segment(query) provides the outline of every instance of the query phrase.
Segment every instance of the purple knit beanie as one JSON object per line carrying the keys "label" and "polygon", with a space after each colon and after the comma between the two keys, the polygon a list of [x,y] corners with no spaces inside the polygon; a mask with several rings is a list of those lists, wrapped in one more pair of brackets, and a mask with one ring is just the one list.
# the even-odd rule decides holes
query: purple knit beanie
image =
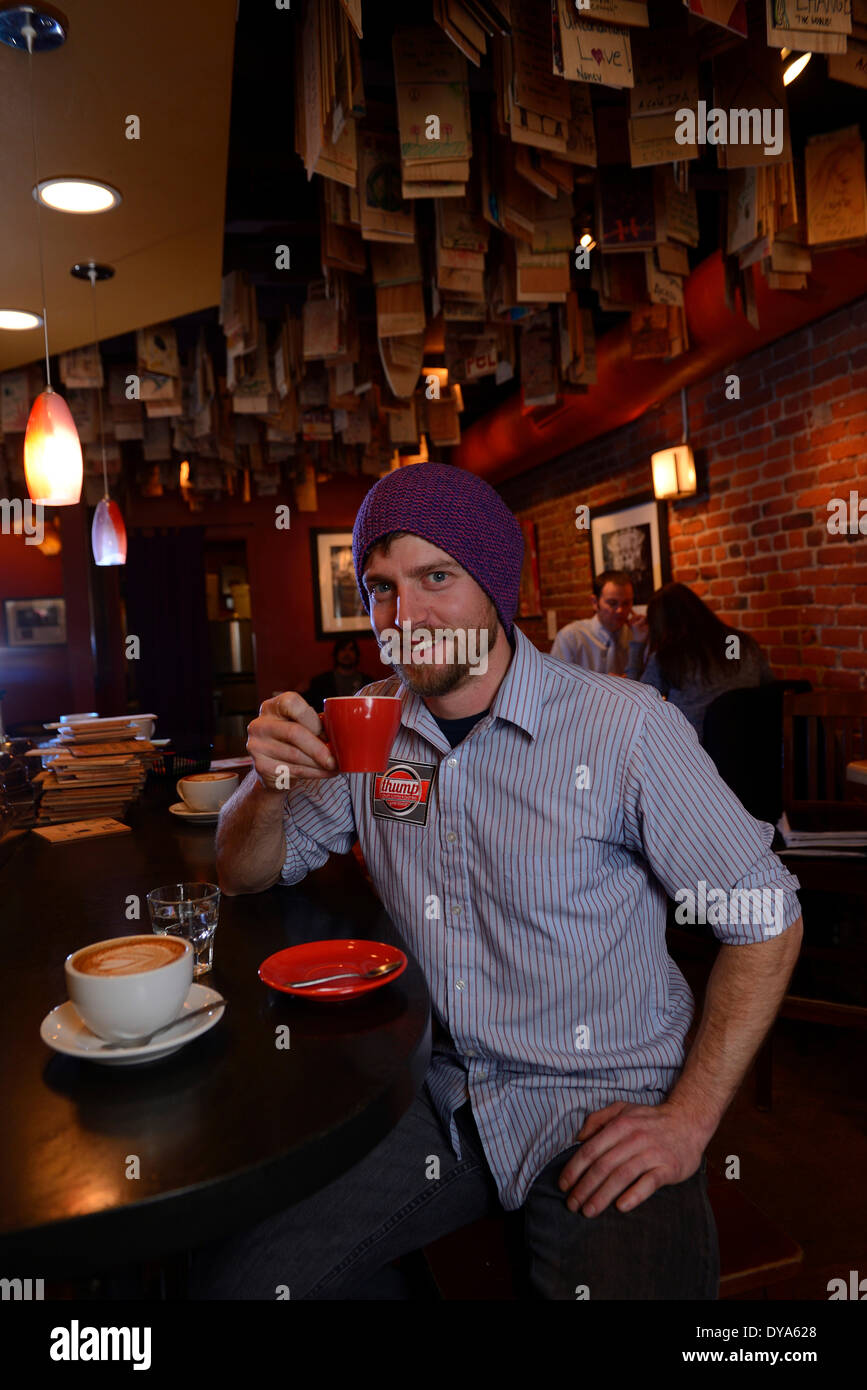
{"label": "purple knit beanie", "polygon": [[362,575],[368,552],[384,535],[403,530],[418,536],[447,552],[471,575],[492,600],[509,641],[518,604],[524,545],[520,524],[495,490],[476,474],[451,465],[425,461],[396,469],[379,480],[366,495],[357,514],[353,532],[353,557],[358,585],[365,608],[369,612],[368,596],[362,585]]}

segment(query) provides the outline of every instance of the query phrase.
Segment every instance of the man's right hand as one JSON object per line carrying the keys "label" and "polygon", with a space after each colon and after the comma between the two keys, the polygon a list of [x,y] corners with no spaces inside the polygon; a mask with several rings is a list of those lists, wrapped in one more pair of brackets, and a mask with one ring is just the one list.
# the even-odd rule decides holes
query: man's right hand
{"label": "man's right hand", "polygon": [[285,793],[289,782],[297,778],[320,779],[338,775],[337,765],[324,739],[320,717],[298,692],[289,691],[268,699],[261,705],[258,717],[248,726],[247,751],[252,757],[254,769],[264,789]]}
{"label": "man's right hand", "polygon": [[649,627],[646,615],[641,615],[630,612],[629,616],[627,620],[632,630],[632,640],[636,641],[638,640],[645,641],[648,635]]}

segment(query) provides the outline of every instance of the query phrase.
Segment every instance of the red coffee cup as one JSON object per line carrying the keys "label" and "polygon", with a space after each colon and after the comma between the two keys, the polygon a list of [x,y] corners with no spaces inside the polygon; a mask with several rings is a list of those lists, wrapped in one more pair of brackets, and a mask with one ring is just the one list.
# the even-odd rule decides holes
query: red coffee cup
{"label": "red coffee cup", "polygon": [[402,703],[398,697],[382,696],[328,697],[324,702],[323,717],[329,744],[342,773],[382,772],[385,768],[399,727]]}

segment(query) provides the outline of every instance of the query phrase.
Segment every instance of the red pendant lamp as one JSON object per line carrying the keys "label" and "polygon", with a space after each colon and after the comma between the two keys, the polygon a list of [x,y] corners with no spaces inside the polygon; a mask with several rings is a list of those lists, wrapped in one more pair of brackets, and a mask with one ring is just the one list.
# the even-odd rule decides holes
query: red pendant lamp
{"label": "red pendant lamp", "polygon": [[[51,387],[40,202],[37,198],[37,234],[42,294],[46,368],[46,389],[35,399],[25,432],[24,455],[25,476],[30,497],[34,503],[54,506],[75,505],[80,501],[83,472],[81,448],[76,427],[68,405]],[[38,162],[33,91],[33,54],[54,49],[62,45],[66,38],[66,18],[55,11],[40,11],[36,5],[3,6],[0,12],[0,41],[16,49],[26,49],[28,54],[30,86],[30,108],[35,184],[39,186]]]}
{"label": "red pendant lamp", "polygon": [[95,510],[92,527],[92,547],[95,563],[99,566],[122,565],[126,563],[127,547],[127,538],[125,526],[119,505],[106,494]]}
{"label": "red pendant lamp", "polygon": [[[103,419],[102,390],[100,386],[98,393],[99,426],[103,468],[104,495],[96,507],[92,524],[91,539],[93,557],[97,567],[125,565],[127,552],[127,535],[120,507],[109,495]],[[95,352],[99,357],[99,337],[97,324],[95,284],[97,280],[103,281],[114,277],[114,268],[91,260],[73,266],[70,273],[78,279],[89,279],[91,286]]]}
{"label": "red pendant lamp", "polygon": [[25,475],[29,494],[33,502],[47,506],[75,505],[80,501],[83,473],[82,451],[76,427],[66,401],[51,388],[49,372],[47,388],[38,395],[32,406],[25,433],[24,448]]}

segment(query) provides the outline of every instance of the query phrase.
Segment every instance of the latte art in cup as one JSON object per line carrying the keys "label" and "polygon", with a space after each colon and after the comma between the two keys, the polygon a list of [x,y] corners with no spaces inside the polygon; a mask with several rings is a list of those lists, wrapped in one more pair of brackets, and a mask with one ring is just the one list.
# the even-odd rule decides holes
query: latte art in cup
{"label": "latte art in cup", "polygon": [[96,942],[80,948],[67,957],[64,968],[69,997],[81,1019],[94,1034],[113,1043],[133,1043],[176,1019],[181,1012],[193,978],[194,953],[191,944],[179,937],[156,937],[141,933]]}
{"label": "latte art in cup", "polygon": [[191,775],[183,779],[186,782],[203,783],[231,778],[235,778],[237,774],[226,771],[218,771]]}
{"label": "latte art in cup", "polygon": [[184,954],[184,944],[181,940],[169,938],[159,938],[145,941],[124,942],[120,944],[102,943],[86,948],[75,955],[71,962],[76,970],[87,975],[112,976],[131,975],[157,969],[175,960]]}
{"label": "latte art in cup", "polygon": [[216,770],[182,777],[177,783],[177,791],[182,800],[190,810],[198,812],[218,812],[235,791],[240,781],[238,772]]}

